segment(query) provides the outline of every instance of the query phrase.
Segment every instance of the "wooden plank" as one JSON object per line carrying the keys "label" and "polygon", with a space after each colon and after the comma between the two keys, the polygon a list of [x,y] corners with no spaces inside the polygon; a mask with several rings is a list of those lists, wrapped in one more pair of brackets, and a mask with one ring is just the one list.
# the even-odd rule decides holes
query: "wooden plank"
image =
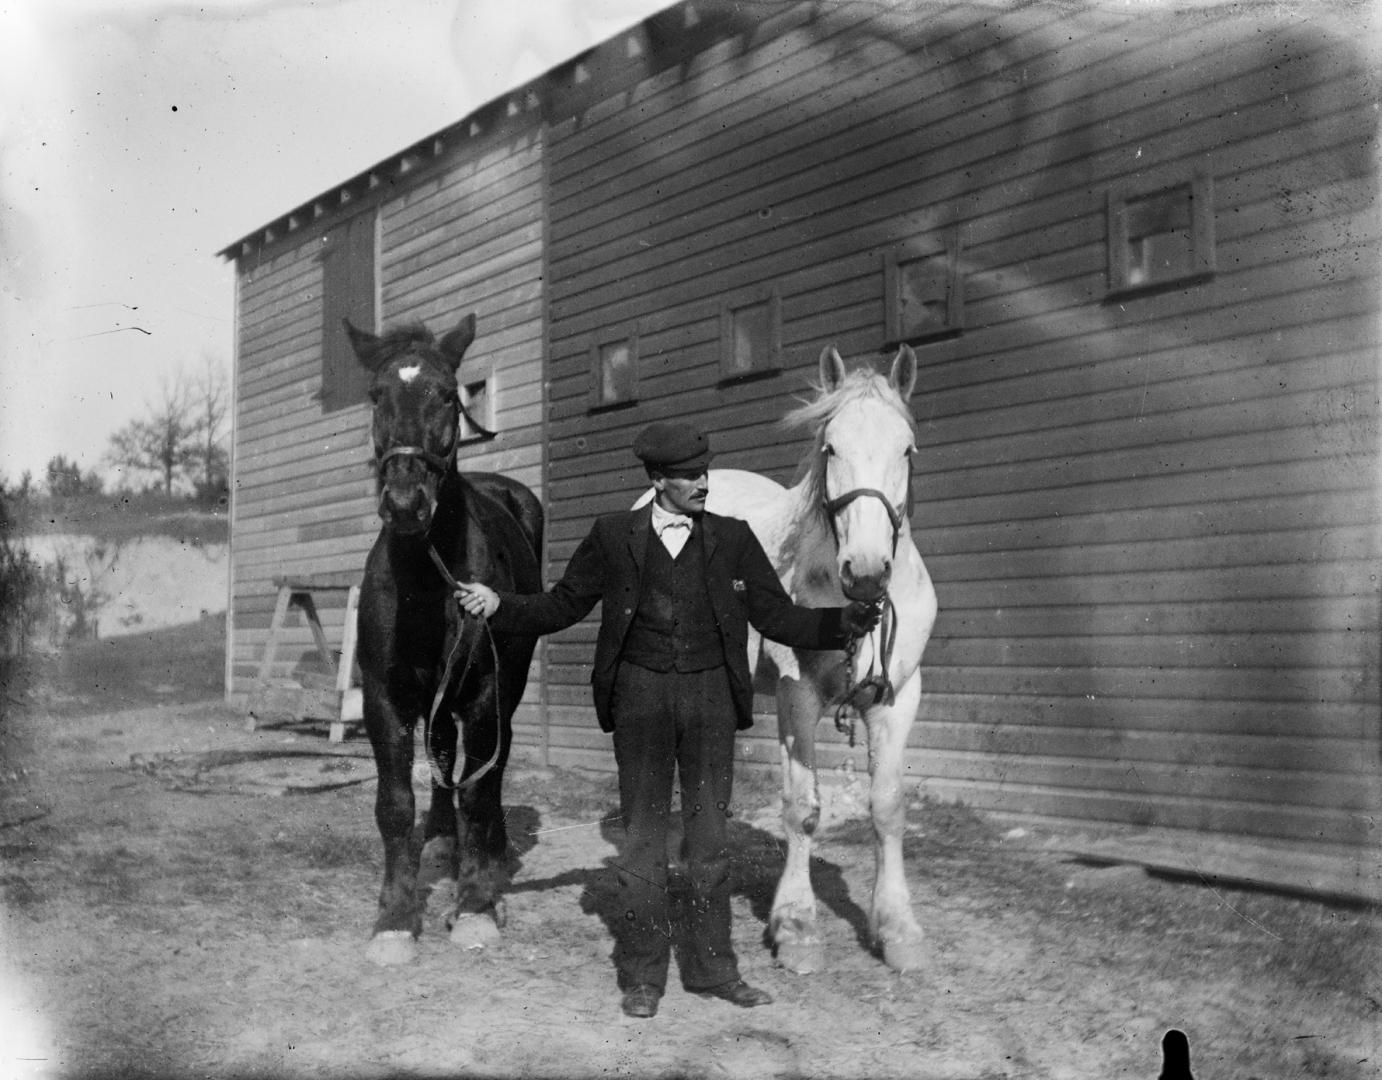
{"label": "wooden plank", "polygon": [[472,267],[505,268],[522,259],[521,255],[515,260],[514,251],[540,242],[542,238],[542,222],[526,217],[520,220],[505,222],[483,241],[472,246],[465,237],[444,240],[435,247],[409,260],[402,260],[389,266],[390,280],[397,280],[462,255]]}
{"label": "wooden plank", "polygon": [[517,217],[532,219],[540,216],[541,188],[540,155],[533,153],[524,160],[512,159],[485,175],[463,179],[459,182],[436,188],[404,210],[396,204],[386,204],[382,211],[381,226],[392,259],[407,259],[424,252],[442,235],[468,235],[474,240],[487,235],[496,221]]}
{"label": "wooden plank", "polygon": [[[950,694],[936,688],[928,665],[923,667],[923,694],[910,744],[921,749],[942,745],[947,724],[968,725],[977,733],[995,734],[1007,729],[1078,728],[1134,732],[1187,733],[1210,738],[1238,736],[1279,740],[1316,739],[1326,743],[1377,738],[1376,707],[1367,702],[1273,702],[1257,698],[1187,701],[1102,695],[1013,697],[985,689]],[[1366,757],[1359,760],[1360,768],[1369,762]]]}
{"label": "wooden plank", "polygon": [[[1125,94],[1134,93],[1142,96],[1144,92],[1137,79],[1130,77],[1127,61],[1137,59],[1140,52],[1133,47],[1131,51],[1107,50],[1106,64],[1116,71],[1113,82],[1115,90],[1122,88]],[[1188,94],[1202,93],[1204,84],[1197,85],[1183,62],[1176,66],[1173,94],[1176,99]],[[929,101],[935,98],[934,88],[920,88],[905,86],[900,91],[908,96],[911,101]],[[1116,106],[1108,101],[1108,88],[1086,89],[1086,94],[1098,94],[1102,108],[1096,111],[1106,114],[1116,111]],[[1159,39],[1154,54],[1159,57],[1166,56],[1175,38],[1175,34]],[[888,111],[878,104],[878,93],[855,96],[866,99],[871,113],[875,114]],[[1073,105],[1081,104],[1085,100],[1078,95],[1061,94],[1058,86],[1053,93],[1047,88],[1050,97],[1063,97]],[[1023,93],[1033,94],[1038,92],[1037,87],[1029,85],[1029,78],[1013,81],[1021,87]],[[1282,75],[1279,70],[1273,72],[1274,93],[1279,95],[1283,87],[1281,83]],[[1068,43],[1063,39],[1067,36],[1066,29],[1070,24],[1067,19],[1061,23],[1062,30],[1060,48],[1068,53]],[[696,159],[702,162],[718,159],[716,154],[708,154],[701,148]],[[1178,100],[1173,100],[1172,107],[1178,109],[1175,120],[1180,121],[1184,113],[1184,104]],[[1208,78],[1222,81],[1222,67],[1216,67]],[[955,122],[962,123],[967,130],[974,130],[976,125],[964,118]],[[956,110],[937,108],[936,113],[942,116],[953,115]],[[994,109],[995,101],[989,101],[984,104],[993,113],[1001,115],[1001,109]],[[739,139],[738,145],[758,145],[758,141]],[[1145,99],[1156,100],[1164,95],[1145,94]],[[1084,82],[1092,87],[1093,82],[1089,74],[1085,73]],[[711,115],[717,117],[722,115],[722,109],[711,109]],[[947,146],[947,157],[953,157],[954,146]],[[1029,67],[1028,57],[1022,57],[1024,68]],[[1147,26],[1146,19],[1132,26]],[[1126,46],[1132,45],[1120,32]],[[1295,90],[1295,86],[1284,86],[1287,91]],[[991,80],[1001,86],[1001,80]],[[1029,130],[1027,136],[1029,142],[1032,134]],[[1195,32],[1199,33],[1201,28],[1197,27]],[[1182,34],[1181,41],[1187,40]],[[678,170],[668,170],[674,173]]]}
{"label": "wooden plank", "polygon": [[[933,147],[939,142],[947,149],[946,161],[956,160],[957,147],[943,138],[939,138],[935,132],[929,131],[925,134],[929,145]],[[761,140],[741,140],[737,143],[741,147],[753,146],[759,161],[771,156],[770,151],[765,151],[761,144]],[[887,125],[878,137],[880,144],[896,143],[896,134],[895,127],[899,126],[895,122]],[[950,124],[971,132],[975,130],[975,126],[970,118],[963,116],[955,117],[952,110]],[[878,105],[878,95],[874,94],[866,98],[867,106],[874,115],[874,124],[878,123],[876,115],[880,111],[886,115],[887,110]],[[935,94],[930,92],[918,92],[912,88],[908,93],[912,102],[923,101],[930,103],[935,100]],[[699,160],[703,162],[712,160],[723,170],[724,166],[723,155],[706,157],[703,153]],[[1178,108],[1177,120],[1182,119],[1184,111],[1184,102],[1176,101],[1161,107]],[[864,146],[855,146],[850,148],[856,157],[868,157]],[[784,168],[776,171],[778,175],[795,175],[802,170]],[[847,130],[856,131],[860,128],[860,124],[847,122],[841,125]],[[680,179],[686,176],[686,170],[672,171],[672,175]],[[1042,160],[1043,171],[1049,171],[1052,163],[1050,161]],[[841,153],[837,142],[832,142],[832,152],[836,154]],[[781,138],[792,138],[792,133],[789,129],[781,133]],[[902,157],[916,157],[910,151],[903,148]],[[937,109],[936,114],[943,116],[947,116],[947,109]],[[1125,94],[1136,84],[1128,82],[1125,86]],[[992,102],[984,103],[991,111],[1001,113],[1001,110],[992,110]],[[606,196],[599,199],[608,207],[610,201]],[[780,206],[783,200],[777,199],[772,204]],[[745,158],[749,164],[753,164],[753,158]],[[1173,95],[1178,99],[1184,91]],[[1162,55],[1160,47],[1162,43],[1159,43],[1158,55]],[[1183,78],[1182,72],[1178,71],[1177,76]],[[911,126],[925,128],[924,124]],[[1001,177],[1005,183],[1010,177]],[[664,190],[662,197],[667,199],[667,194]],[[1031,132],[1025,133],[1030,140]],[[1141,94],[1139,87],[1135,92]],[[819,152],[815,157],[820,158]]]}
{"label": "wooden plank", "polygon": [[1335,845],[1270,843],[1250,836],[1208,835],[1199,831],[1163,829],[1121,833],[1113,836],[1067,842],[1063,849],[1074,857],[1100,865],[1137,865],[1156,872],[1188,877],[1207,883],[1287,890],[1325,899],[1382,903],[1382,869],[1376,848]]}
{"label": "wooden plank", "polygon": [[1203,669],[1274,668],[1285,677],[1289,671],[1305,669],[1315,673],[1338,672],[1343,680],[1349,671],[1359,680],[1376,669],[1375,638],[1352,630],[1332,633],[1311,629],[1295,633],[1230,635],[1194,632],[1175,635],[1131,634],[1122,636],[1090,635],[990,638],[944,636],[934,640],[926,659],[936,665],[992,668],[996,666],[1057,668],[1077,664],[1085,668],[1120,668],[1130,670],[1172,668],[1195,672]]}
{"label": "wooden plank", "polygon": [[1334,497],[1369,498],[1368,489],[1354,470],[1341,470],[1337,461],[1316,459],[1281,463],[1225,465],[1196,473],[1177,473],[1160,476],[1126,476],[1096,485],[1075,484],[1053,489],[1042,507],[1037,488],[999,484],[984,485],[990,490],[969,491],[970,483],[928,484],[918,502],[932,539],[922,547],[930,554],[938,549],[934,539],[953,526],[1092,513],[1104,513],[1219,504],[1237,499],[1290,498],[1327,493]]}
{"label": "wooden plank", "polygon": [[[647,160],[660,172],[677,179],[661,196],[671,200],[710,162],[729,159],[747,146],[761,146],[764,159],[777,154],[779,142],[795,146],[804,141],[794,126],[813,113],[845,111],[844,127],[893,111],[895,103],[934,99],[948,88],[938,85],[940,64],[928,65],[920,72],[912,54],[875,55],[877,26],[860,35],[813,26],[784,48],[768,48],[727,59],[722,67],[739,77],[719,78],[713,70],[695,83],[695,97],[688,101],[683,86],[671,87],[659,97],[644,97],[637,112],[617,118],[625,124],[631,115]],[[622,157],[612,151],[625,145],[612,120],[604,125],[583,126],[555,146],[554,163],[560,176],[570,175],[590,208],[608,203],[629,182],[599,169],[602,164]],[[1067,21],[1063,45],[1073,47],[1090,23]],[[963,24],[926,47],[944,50],[947,37],[953,42],[966,32]],[[966,19],[971,30],[982,16],[973,11],[957,15],[938,9],[938,17]],[[585,207],[564,207],[560,188],[553,195],[558,213],[573,213]],[[788,110],[781,103],[812,101],[815,110]]]}
{"label": "wooden plank", "polygon": [[[1308,844],[1329,837],[1346,846],[1361,846],[1364,841],[1355,818],[1282,804],[1206,804],[1196,799],[1173,799],[1163,795],[1154,802],[1135,792],[1112,790],[1076,790],[1037,785],[993,782],[961,777],[925,777],[919,787],[924,796],[942,801],[960,801],[978,812],[1016,816],[1024,820],[1054,820],[1067,829],[1090,823],[1148,826],[1226,833]],[[932,765],[934,756],[928,755],[925,762]]]}
{"label": "wooden plank", "polygon": [[982,606],[964,609],[946,601],[934,638],[996,640],[1084,634],[1095,636],[1118,635],[1184,635],[1188,633],[1243,635],[1301,632],[1323,632],[1366,635],[1378,631],[1382,616],[1375,596],[1361,594],[1337,597],[1310,596],[1248,600],[1205,599],[1178,604],[1121,602],[1115,605],[1080,604],[1013,609]]}
{"label": "wooden plank", "polygon": [[1297,831],[1306,822],[1330,821],[1340,830],[1335,837],[1350,836],[1352,843],[1366,842],[1368,834],[1367,814],[1376,809],[1376,776],[1308,772],[1298,769],[1223,768],[1192,763],[1061,758],[1029,753],[1009,755],[981,754],[932,748],[925,755],[924,775],[931,778],[1056,791],[1117,793],[1138,800],[1158,813],[1186,813],[1199,806],[1225,817],[1275,816],[1278,835],[1308,838]]}
{"label": "wooden plank", "polygon": [[[705,219],[693,217],[686,235],[694,238],[698,247],[689,250],[677,265],[682,267],[674,279],[668,278],[664,251],[678,251],[673,237],[660,235],[651,241],[642,230],[630,230],[621,222],[622,236],[635,236],[653,246],[631,254],[640,261],[630,264],[625,259],[615,274],[619,277],[658,285],[665,290],[677,288],[684,296],[697,280],[707,280],[705,257],[721,244],[713,229],[707,230]],[[844,205],[834,215],[836,235],[846,239],[855,236],[857,245],[879,242],[867,229],[868,224],[906,213],[916,196],[903,192],[892,205],[877,192],[858,190],[847,196],[860,201]],[[801,220],[808,223],[795,229],[774,229],[771,235],[779,261],[790,253],[784,249],[794,235],[799,243],[821,244],[824,211],[840,205],[844,190],[823,195],[820,207],[806,206],[800,210]],[[712,278],[722,288],[732,288],[754,278],[753,262],[759,257],[751,249],[732,258],[733,274],[744,276],[744,281],[719,271]],[[561,316],[567,289],[581,294],[583,304],[589,303],[595,295],[579,280],[558,272],[559,287],[554,291],[553,308]],[[582,251],[581,262],[587,274],[612,273],[591,255],[588,244]],[[638,302],[655,307],[662,301],[655,295],[643,300],[626,288],[619,294],[625,306]],[[736,208],[727,207],[723,198],[711,201],[727,223],[741,220]],[[936,192],[934,183],[925,188],[927,200],[945,199],[947,192]],[[799,261],[819,260],[821,253],[801,251]],[[618,310],[604,312],[602,319],[616,321],[623,317]],[[1011,203],[1011,188],[1001,184],[1005,206]],[[1223,141],[1220,131],[1207,136],[1211,144]],[[1086,170],[1081,170],[1080,183],[1087,185],[1091,181]],[[876,163],[869,163],[874,173],[888,172]],[[758,197],[777,206],[781,201],[764,195]],[[660,260],[658,274],[651,272],[653,259]],[[1268,119],[1261,122],[1272,132],[1277,128]],[[849,214],[866,213],[867,219],[851,219]],[[1111,155],[1110,168],[1123,159]],[[1280,159],[1281,147],[1276,147],[1274,157]]]}
{"label": "wooden plank", "polygon": [[[1171,576],[1203,570],[1280,566],[1282,574],[1311,574],[1310,564],[1366,561],[1377,553],[1377,531],[1372,524],[1337,527],[1324,534],[1316,527],[1302,527],[1298,520],[1269,531],[1246,531],[1182,538],[1151,537],[1118,539],[1108,543],[1078,542],[1069,546],[1045,545],[1033,549],[966,551],[959,555],[934,554],[927,560],[933,573],[942,573],[947,581],[988,582],[1056,573],[1066,578],[1126,573],[1159,573]],[[1129,530],[1137,528],[1135,519],[1128,521]]]}
{"label": "wooden plank", "polygon": [[980,690],[992,694],[1008,694],[1023,698],[1077,697],[1090,695],[1115,700],[1128,698],[1182,702],[1241,699],[1303,703],[1318,701],[1363,703],[1377,700],[1376,687],[1359,687],[1359,676],[1364,673],[1354,668],[1304,668],[1282,669],[1263,664],[1250,668],[1150,668],[1139,666],[1112,666],[1079,668],[965,664],[957,668],[928,661],[924,677],[931,689],[949,694]]}
{"label": "wooden plank", "polygon": [[[1009,722],[999,727],[956,721],[919,724],[909,745],[930,750],[962,752],[998,757],[1039,755],[1054,760],[1108,760],[1131,768],[1146,765],[1169,766],[1195,770],[1204,768],[1250,770],[1245,775],[1257,776],[1251,770],[1282,771],[1287,770],[1352,777],[1366,782],[1376,771],[1368,761],[1371,740],[1364,737],[1330,739],[1297,731],[1286,735],[1274,734],[1206,733],[1178,729],[1152,731],[1126,728],[1121,723],[1104,726],[1027,725]],[[1322,790],[1316,797],[1329,798]]]}

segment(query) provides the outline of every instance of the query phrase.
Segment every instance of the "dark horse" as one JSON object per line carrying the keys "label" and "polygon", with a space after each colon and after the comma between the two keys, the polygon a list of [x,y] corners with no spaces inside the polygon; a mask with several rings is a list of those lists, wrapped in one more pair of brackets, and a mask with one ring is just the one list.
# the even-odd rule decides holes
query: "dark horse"
{"label": "dark horse", "polygon": [[[541,590],[542,508],[530,490],[498,474],[462,474],[455,465],[461,415],[456,371],[476,332],[473,313],[438,341],[422,326],[397,329],[379,337],[345,324],[357,358],[372,373],[373,437],[382,528],[367,560],[360,598],[358,656],[363,678],[364,718],[379,774],[375,816],[385,849],[384,879],[368,957],[379,964],[403,963],[413,958],[422,922],[422,889],[446,875],[456,878],[456,906],[448,921],[455,942],[474,947],[496,937],[503,920],[502,890],[507,880],[507,837],[501,804],[502,778],[511,743],[511,718],[526,685],[534,639],[491,633],[487,623],[464,615],[452,594],[456,580],[480,580],[500,589],[528,592]],[[415,729],[421,717],[433,793],[418,846],[412,781]],[[462,760],[460,776],[452,779],[459,740]]]}

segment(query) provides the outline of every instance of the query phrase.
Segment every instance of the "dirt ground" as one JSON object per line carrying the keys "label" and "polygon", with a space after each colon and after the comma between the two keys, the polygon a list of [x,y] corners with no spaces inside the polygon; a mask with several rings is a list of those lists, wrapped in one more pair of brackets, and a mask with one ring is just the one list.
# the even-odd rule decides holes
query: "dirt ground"
{"label": "dirt ground", "polygon": [[333,747],[322,730],[244,730],[242,718],[215,702],[172,702],[111,711],[96,694],[52,692],[7,700],[0,820],[4,901],[0,996],[0,1077],[768,1077],[1051,1078],[1157,1077],[1166,1029],[1187,1032],[1195,1075],[1205,1080],[1380,1076],[1378,938],[1375,911],[1070,863],[1051,834],[997,826],[960,807],[913,802],[906,847],[914,900],[933,954],[922,972],[901,976],[887,970],[862,942],[873,860],[857,788],[831,788],[833,819],[819,846],[813,874],[824,907],[830,967],[807,977],[776,968],[762,936],[781,861],[774,777],[746,773],[737,788],[735,938],[745,976],[777,997],[773,1006],[748,1011],[685,994],[674,981],[655,1020],[623,1018],[611,966],[615,789],[610,774],[511,766],[504,797],[516,863],[505,936],[496,948],[465,952],[446,938],[441,897],[432,897],[417,965],[380,970],[363,958],[382,867],[372,816],[373,768],[361,738]]}

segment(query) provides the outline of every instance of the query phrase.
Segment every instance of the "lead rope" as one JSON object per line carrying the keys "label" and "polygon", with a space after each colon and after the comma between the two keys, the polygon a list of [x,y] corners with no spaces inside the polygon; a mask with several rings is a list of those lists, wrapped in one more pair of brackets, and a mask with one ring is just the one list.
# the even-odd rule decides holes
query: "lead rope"
{"label": "lead rope", "polygon": [[[467,618],[478,618],[482,629],[489,642],[496,672],[499,668],[498,648],[488,622],[483,616],[471,616],[465,611],[456,595],[459,584],[433,546],[429,544],[428,551],[432,561],[448,586],[457,605],[461,624],[451,649],[424,726],[424,750],[434,784],[445,790],[465,791],[472,787],[497,764],[502,747],[502,716],[496,687],[495,700],[496,734],[494,752],[484,764],[469,776],[458,782],[452,782],[449,765],[444,771],[437,760],[432,743],[433,724],[450,685],[456,659],[464,636],[464,623]],[[476,657],[480,635],[476,634],[472,639],[467,659],[458,684],[463,685]],[[457,743],[463,754],[463,737],[458,733]]]}
{"label": "lead rope", "polygon": [[[855,721],[862,716],[868,707],[881,703],[891,706],[895,700],[895,689],[888,674],[897,631],[896,609],[890,595],[886,593],[877,605],[881,610],[879,623],[875,630],[862,635],[851,635],[846,644],[843,665],[845,672],[845,689],[842,699],[835,712],[834,720],[837,731],[848,735],[850,748],[855,746]],[[856,683],[854,679],[854,662],[859,644],[870,632],[877,635],[867,675]],[[875,661],[879,667],[875,673]]]}

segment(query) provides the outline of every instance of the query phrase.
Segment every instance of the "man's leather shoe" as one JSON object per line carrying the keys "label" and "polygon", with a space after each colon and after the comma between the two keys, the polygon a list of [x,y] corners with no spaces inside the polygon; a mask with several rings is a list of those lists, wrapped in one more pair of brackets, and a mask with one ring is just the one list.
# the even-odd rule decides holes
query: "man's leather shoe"
{"label": "man's leather shoe", "polygon": [[696,991],[697,995],[720,998],[742,1008],[750,1008],[773,1003],[773,997],[765,991],[751,986],[741,979],[715,987]]}
{"label": "man's leather shoe", "polygon": [[661,995],[655,987],[648,985],[637,985],[624,994],[622,1002],[622,1010],[628,1016],[638,1018],[650,1018],[656,1015]]}

